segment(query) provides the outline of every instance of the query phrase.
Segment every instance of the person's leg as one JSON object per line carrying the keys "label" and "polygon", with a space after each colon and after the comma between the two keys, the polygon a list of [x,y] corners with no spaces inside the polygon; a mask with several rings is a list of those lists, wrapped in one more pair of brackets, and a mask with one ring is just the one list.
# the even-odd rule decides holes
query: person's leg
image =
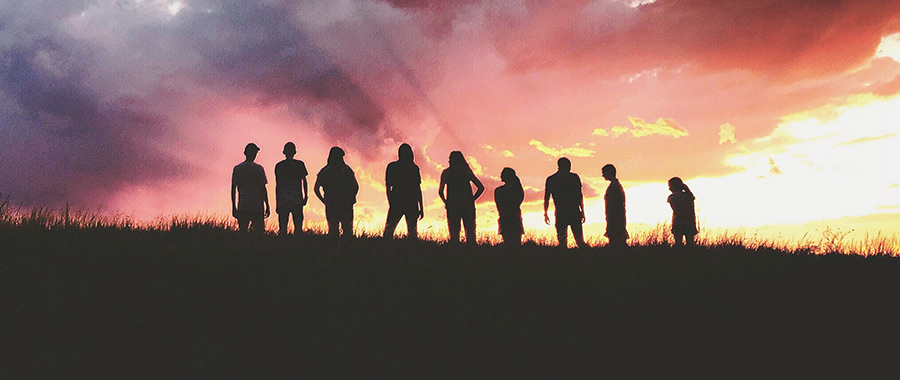
{"label": "person's leg", "polygon": [[695,236],[697,235],[691,234],[687,235],[685,235],[685,244],[688,246],[694,246],[695,244]]}
{"label": "person's leg", "polygon": [[394,208],[389,208],[383,233],[383,238],[393,238],[394,233],[402,215],[403,214],[399,212]]}
{"label": "person's leg", "polygon": [[418,239],[417,232],[418,210],[413,212],[409,212],[405,214],[406,223],[407,225],[407,238],[415,240]]}
{"label": "person's leg", "polygon": [[509,233],[505,234],[501,234],[503,240],[503,244],[505,245],[514,246],[520,246],[521,244],[522,235],[518,233]]}
{"label": "person's leg", "polygon": [[457,211],[447,207],[447,215],[448,229],[450,237],[450,243],[459,243],[461,215]]}
{"label": "person's leg", "polygon": [[342,230],[342,234],[341,236],[345,238],[354,236],[353,227],[354,229],[353,222],[354,217],[353,212],[353,206],[349,205],[342,213],[341,224]]}
{"label": "person's leg", "polygon": [[673,233],[675,241],[674,246],[681,246],[683,245],[682,240],[683,239],[685,235],[678,233]]}
{"label": "person's leg", "polygon": [[568,225],[565,223],[560,221],[557,216],[556,224],[555,224],[557,235],[558,246],[563,248],[567,248],[568,230]]}
{"label": "person's leg", "polygon": [[585,248],[588,246],[584,240],[583,233],[583,227],[580,222],[576,222],[571,225],[572,233],[575,240],[579,248]]}
{"label": "person's leg", "polygon": [[287,233],[289,217],[290,211],[286,210],[277,212],[278,216],[278,220],[279,226],[278,235],[286,235]]}
{"label": "person's leg", "polygon": [[243,232],[247,232],[249,227],[250,219],[248,215],[245,212],[241,211],[237,211],[235,216],[238,222],[239,230],[239,231]]}
{"label": "person's leg", "polygon": [[328,236],[332,238],[338,237],[340,232],[340,219],[338,215],[337,216],[338,211],[333,207],[326,206],[326,219],[328,227]]}
{"label": "person's leg", "polygon": [[265,218],[263,212],[254,212],[250,220],[250,231],[258,234],[261,234],[265,232]]}
{"label": "person's leg", "polygon": [[466,210],[466,212],[462,219],[465,227],[466,235],[466,244],[477,244],[476,235],[476,230],[475,211],[474,206],[470,210]]}
{"label": "person's leg", "polygon": [[303,222],[304,218],[303,213],[303,207],[301,204],[291,211],[291,213],[294,225],[294,234],[298,234],[302,233],[303,229]]}

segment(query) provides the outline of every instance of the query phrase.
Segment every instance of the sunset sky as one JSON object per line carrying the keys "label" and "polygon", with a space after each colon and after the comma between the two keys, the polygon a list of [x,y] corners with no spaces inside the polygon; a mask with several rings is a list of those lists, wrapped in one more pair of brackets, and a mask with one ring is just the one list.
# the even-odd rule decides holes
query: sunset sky
{"label": "sunset sky", "polygon": [[[526,189],[525,220],[528,232],[548,235],[553,229],[543,223],[541,203],[545,178],[555,172],[557,157],[567,156],[584,182],[588,238],[598,239],[604,227],[602,165],[615,164],[626,191],[629,231],[638,232],[671,218],[665,181],[678,175],[694,190],[701,234],[729,230],[781,239],[817,238],[826,227],[855,234],[900,233],[900,1],[648,0],[563,1],[267,0],[76,0],[0,1],[0,193],[18,204],[60,206],[64,204],[147,220],[170,215],[229,215],[230,170],[243,159],[243,146],[251,141],[262,147],[257,162],[266,168],[274,210],[274,168],[285,142],[294,141],[314,180],[332,145],[343,147],[362,187],[355,215],[365,229],[379,230],[385,217],[384,171],[402,141],[412,144],[422,174],[427,216],[420,231],[445,232],[445,214],[437,196],[437,182],[451,150],[461,150],[487,188],[477,207],[479,232],[486,238],[497,229],[492,194],[504,166],[516,169]],[[305,215],[312,224],[324,222],[323,205],[312,199]]]}

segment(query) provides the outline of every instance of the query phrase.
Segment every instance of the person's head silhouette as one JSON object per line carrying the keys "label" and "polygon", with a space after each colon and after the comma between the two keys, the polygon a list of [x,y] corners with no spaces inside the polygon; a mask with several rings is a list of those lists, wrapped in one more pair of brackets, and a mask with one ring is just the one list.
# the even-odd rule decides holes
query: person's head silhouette
{"label": "person's head silhouette", "polygon": [[686,186],[680,177],[672,177],[668,182],[668,184],[670,191],[674,193],[683,191]]}
{"label": "person's head silhouette", "polygon": [[500,177],[502,182],[509,184],[514,184],[519,183],[519,179],[514,169],[507,167],[501,171],[501,175]]}
{"label": "person's head silhouette", "polygon": [[410,145],[406,143],[402,143],[398,149],[398,157],[400,161],[413,162],[414,158],[414,154],[412,149]]}
{"label": "person's head silhouette", "polygon": [[469,167],[461,151],[451,151],[449,158],[449,164],[450,168],[463,168],[468,169]]}
{"label": "person's head silhouette", "polygon": [[606,165],[602,167],[602,177],[610,181],[616,179],[616,168],[611,164],[606,164]]}
{"label": "person's head silhouette", "polygon": [[568,158],[564,157],[560,158],[559,158],[557,163],[559,172],[566,173],[570,172],[571,170],[571,162]]}
{"label": "person's head silhouette", "polygon": [[286,158],[292,158],[296,153],[297,152],[295,144],[292,142],[288,142],[284,145],[283,154],[284,154]]}
{"label": "person's head silhouette", "polygon": [[253,143],[250,143],[245,146],[244,152],[245,158],[246,156],[247,161],[254,161],[260,149],[257,145]]}
{"label": "person's head silhouette", "polygon": [[329,155],[327,161],[327,165],[331,166],[332,165],[336,165],[341,166],[345,165],[343,158],[345,154],[344,150],[339,147],[335,146],[330,149]]}

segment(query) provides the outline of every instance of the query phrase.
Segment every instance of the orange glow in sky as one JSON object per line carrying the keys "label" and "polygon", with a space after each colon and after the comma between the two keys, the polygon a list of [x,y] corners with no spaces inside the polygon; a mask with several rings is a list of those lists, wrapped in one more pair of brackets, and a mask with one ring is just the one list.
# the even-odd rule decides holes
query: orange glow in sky
{"label": "orange glow in sky", "polygon": [[[666,180],[678,175],[694,190],[701,235],[735,230],[777,240],[820,234],[826,228],[850,231],[854,239],[877,233],[900,234],[900,171],[896,170],[900,137],[900,2],[834,1],[811,7],[801,2],[782,2],[635,0],[545,2],[477,1],[416,2],[380,0],[230,2],[129,1],[0,6],[0,131],[0,192],[21,201],[56,206],[67,203],[146,221],[173,215],[204,215],[229,218],[229,176],[247,142],[261,146],[258,161],[268,173],[270,198],[274,204],[274,169],[285,141],[294,141],[313,181],[331,146],[342,146],[361,186],[355,211],[360,230],[378,233],[385,220],[384,170],[404,141],[412,146],[422,172],[425,212],[421,233],[446,237],[445,214],[437,195],[438,179],[451,151],[461,150],[488,190],[476,206],[480,237],[492,240],[498,224],[492,194],[504,166],[516,169],[527,192],[522,214],[529,235],[553,236],[553,229],[542,221],[543,181],[556,170],[556,159],[567,156],[584,183],[587,239],[604,243],[603,165],[613,163],[626,190],[629,230],[640,234],[670,220]],[[325,209],[313,198],[305,211],[309,226],[322,226]]]}

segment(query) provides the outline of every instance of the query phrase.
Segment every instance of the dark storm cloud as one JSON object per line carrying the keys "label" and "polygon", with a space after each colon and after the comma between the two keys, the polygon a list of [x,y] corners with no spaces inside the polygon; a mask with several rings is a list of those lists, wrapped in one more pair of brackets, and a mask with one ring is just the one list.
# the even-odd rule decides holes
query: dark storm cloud
{"label": "dark storm cloud", "polygon": [[43,37],[26,45],[13,44],[0,52],[0,129],[3,133],[0,137],[0,192],[18,199],[52,206],[68,200],[78,203],[100,204],[121,186],[166,178],[179,172],[183,167],[163,153],[145,145],[145,141],[159,131],[163,121],[152,113],[147,113],[125,100],[104,103],[96,92],[85,85],[84,65],[91,61],[91,55],[72,41],[58,42],[51,37]]}
{"label": "dark storm cloud", "polygon": [[299,116],[319,124],[327,135],[337,142],[347,143],[356,148],[363,148],[374,143],[369,139],[384,139],[386,111],[336,62],[314,44],[300,26],[291,20],[292,8],[284,4],[235,1],[221,3],[211,12],[202,11],[203,7],[193,7],[182,24],[178,38],[189,42],[204,60],[194,73],[200,81],[220,91],[229,92],[239,97],[249,97],[262,104],[287,104],[295,108]]}
{"label": "dark storm cloud", "polygon": [[[0,4],[0,179],[0,193],[42,204],[58,204],[65,201],[102,206],[104,200],[129,185],[156,184],[171,178],[185,179],[199,170],[176,158],[178,153],[159,145],[176,139],[188,127],[179,117],[211,114],[210,107],[192,109],[192,104],[211,104],[201,97],[211,93],[228,107],[287,106],[299,122],[320,128],[333,142],[369,154],[388,137],[399,139],[398,133],[386,127],[386,109],[325,52],[314,45],[301,25],[292,22],[293,2],[193,1],[171,21],[159,22],[166,9],[161,7],[148,15],[151,4],[125,1],[109,2],[67,1],[60,2]],[[91,40],[111,30],[120,33],[114,36]],[[96,21],[113,24],[108,30]],[[71,34],[86,31],[88,38]]]}

